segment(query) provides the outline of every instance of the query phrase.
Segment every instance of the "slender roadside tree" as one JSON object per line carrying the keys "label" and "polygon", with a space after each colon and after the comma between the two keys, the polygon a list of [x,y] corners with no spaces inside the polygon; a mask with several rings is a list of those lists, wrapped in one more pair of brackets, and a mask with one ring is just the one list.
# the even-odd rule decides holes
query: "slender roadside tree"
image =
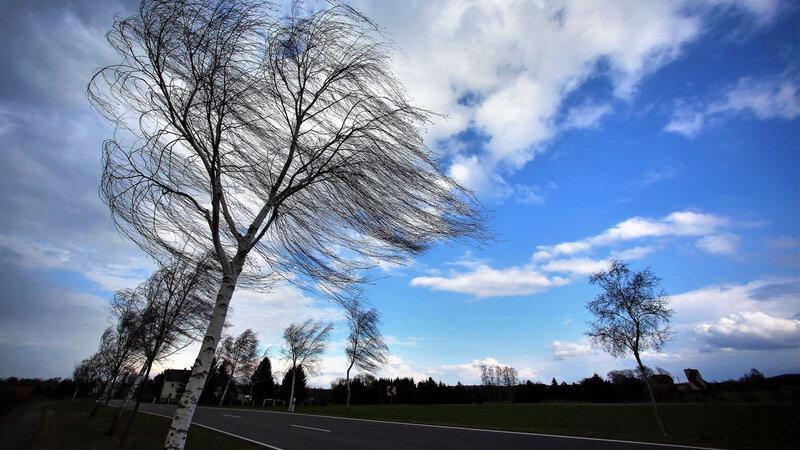
{"label": "slender roadside tree", "polygon": [[410,104],[399,81],[392,75],[388,46],[374,24],[353,8],[341,4],[309,13],[295,3],[285,18],[270,3],[252,0],[143,0],[136,15],[116,19],[107,39],[122,61],[96,71],[87,90],[91,104],[118,128],[114,138],[104,142],[101,193],[119,230],[159,260],[165,254],[201,255],[212,249],[222,272],[215,308],[165,442],[166,448],[181,449],[217,347],[234,290],[240,284],[264,288],[279,279],[335,297],[353,291],[362,279],[361,270],[380,260],[402,262],[440,242],[456,240],[481,241],[486,238],[486,214],[471,194],[443,173],[442,162],[424,145],[422,132],[431,114]]}
{"label": "slender roadside tree", "polygon": [[347,395],[346,402],[346,414],[349,415],[351,395],[350,373],[354,366],[362,373],[367,374],[375,371],[387,361],[388,348],[379,329],[380,321],[379,313],[376,309],[367,307],[360,297],[354,297],[345,307],[346,318],[349,330],[345,351],[348,362],[346,374]]}
{"label": "slender roadside tree", "polygon": [[332,323],[325,323],[309,319],[302,323],[293,323],[284,330],[284,343],[281,350],[285,360],[291,364],[292,376],[288,411],[293,412],[295,408],[294,395],[295,382],[297,371],[300,368],[310,375],[318,369],[321,356],[324,352],[333,327]]}
{"label": "slender roadside tree", "polygon": [[223,339],[221,351],[219,353],[219,358],[227,363],[230,369],[230,375],[221,396],[219,405],[222,406],[231,382],[238,377],[245,376],[249,376],[253,371],[259,355],[258,349],[259,345],[259,341],[256,335],[251,329],[247,329],[234,339],[232,336],[227,336]]}
{"label": "slender roadside tree", "polygon": [[586,333],[594,345],[598,346],[615,357],[623,357],[628,354],[633,354],[639,373],[647,388],[659,427],[664,436],[668,436],[668,431],[663,423],[648,375],[648,370],[641,361],[641,352],[652,350],[660,353],[663,346],[671,337],[670,321],[673,311],[669,306],[671,300],[663,290],[659,288],[661,280],[648,268],[633,272],[624,261],[612,260],[607,268],[591,275],[590,283],[598,286],[602,289],[595,299],[588,303],[587,308],[594,317],[593,321],[589,322],[590,330]]}
{"label": "slender roadside tree", "polygon": [[123,372],[130,371],[140,361],[139,344],[138,338],[140,318],[135,310],[127,300],[131,291],[127,289],[115,292],[114,302],[118,302],[124,306],[118,309],[112,309],[112,319],[116,319],[116,325],[106,329],[101,337],[101,342],[97,354],[100,362],[101,378],[101,401],[97,403],[90,414],[90,418],[95,415],[101,403],[108,405],[119,377]]}
{"label": "slender roadside tree", "polygon": [[96,354],[83,360],[79,363],[77,363],[73,372],[72,378],[76,385],[72,400],[74,400],[82,387],[91,386],[95,384],[99,378],[101,373],[101,369],[99,359]]}
{"label": "slender roadside tree", "polygon": [[[142,392],[142,381],[148,379],[153,363],[163,360],[200,339],[214,308],[213,298],[218,276],[212,260],[206,258],[198,263],[188,259],[177,257],[166,262],[134,291],[129,301],[140,319],[138,336],[139,340],[138,347],[142,353],[144,361],[137,377],[124,402],[106,432],[107,436],[113,434],[116,424],[126,410],[127,404],[135,398],[136,402],[120,442],[121,449],[140,404]],[[119,307],[115,302],[113,308]]]}

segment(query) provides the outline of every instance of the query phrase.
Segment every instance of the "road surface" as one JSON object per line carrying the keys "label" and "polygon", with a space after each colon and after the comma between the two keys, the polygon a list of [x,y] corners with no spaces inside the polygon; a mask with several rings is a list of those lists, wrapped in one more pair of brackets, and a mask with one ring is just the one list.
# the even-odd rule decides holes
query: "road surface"
{"label": "road surface", "polygon": [[[571,449],[672,450],[692,447],[598,439],[555,436],[538,434],[399,423],[347,418],[232,408],[198,407],[194,415],[193,423],[242,438],[269,448],[290,450],[315,449],[462,449]],[[171,417],[175,410],[175,405],[146,404],[142,403],[139,411]]]}

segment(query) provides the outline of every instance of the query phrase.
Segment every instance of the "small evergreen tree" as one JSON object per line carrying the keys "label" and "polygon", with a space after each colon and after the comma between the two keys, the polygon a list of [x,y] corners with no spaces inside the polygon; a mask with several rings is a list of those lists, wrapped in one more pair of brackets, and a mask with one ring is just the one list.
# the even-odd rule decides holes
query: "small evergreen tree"
{"label": "small evergreen tree", "polygon": [[[297,368],[297,377],[295,380],[295,398],[301,403],[307,396],[306,376],[302,366]],[[291,368],[286,371],[281,384],[281,389],[280,396],[285,399],[291,404],[290,393],[292,382],[293,371]]]}
{"label": "small evergreen tree", "polygon": [[254,398],[258,397],[263,398],[270,398],[274,395],[275,389],[275,384],[272,376],[271,363],[269,357],[264,357],[261,361],[251,377],[251,382],[253,385],[252,394]]}

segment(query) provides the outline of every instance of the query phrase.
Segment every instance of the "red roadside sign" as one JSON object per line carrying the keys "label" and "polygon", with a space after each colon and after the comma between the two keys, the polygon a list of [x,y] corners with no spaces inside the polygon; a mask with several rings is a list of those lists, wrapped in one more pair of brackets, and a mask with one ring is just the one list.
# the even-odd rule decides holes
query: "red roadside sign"
{"label": "red roadside sign", "polygon": [[689,368],[683,370],[686,376],[691,388],[694,390],[704,391],[708,389],[708,385],[702,378],[698,370]]}
{"label": "red roadside sign", "polygon": [[393,397],[396,396],[396,390],[395,386],[387,386],[387,396]]}

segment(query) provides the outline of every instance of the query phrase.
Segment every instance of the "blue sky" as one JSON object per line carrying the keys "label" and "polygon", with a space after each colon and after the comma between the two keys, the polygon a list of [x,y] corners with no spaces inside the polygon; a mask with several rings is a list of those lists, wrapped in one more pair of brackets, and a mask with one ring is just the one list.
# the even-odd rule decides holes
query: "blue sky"
{"label": "blue sky", "polygon": [[[586,304],[596,293],[587,278],[611,257],[623,257],[635,268],[651,267],[673,298],[676,338],[659,354],[644,355],[644,362],[680,375],[684,367],[697,367],[709,379],[737,378],[754,366],[768,375],[800,371],[800,112],[800,10],[788,1],[707,1],[582,4],[559,2],[352,2],[380,24],[396,44],[394,70],[417,104],[446,115],[430,125],[427,144],[444,156],[448,172],[473,191],[494,216],[491,225],[498,238],[482,247],[442,246],[406,265],[375,267],[368,297],[381,312],[393,357],[381,374],[476,383],[479,363],[511,365],[532,381],[573,380],[634,365],[631,359],[614,359],[591,347],[585,338]],[[0,69],[0,140],[3,144],[0,256],[3,291],[0,303],[0,376],[64,376],[94,348],[105,325],[111,291],[140,282],[154,267],[144,255],[118,235],[96,193],[100,172],[100,144],[112,131],[89,107],[82,93],[93,69],[115,59],[102,39],[116,14],[132,11],[136,3],[78,2],[68,5],[34,2],[11,6],[0,22],[4,60],[16,62]],[[345,326],[336,307],[286,285],[269,294],[238,291],[233,300],[232,332],[253,328],[276,357],[282,327],[312,317],[336,321],[337,329],[317,385],[343,375]],[[192,347],[169,363],[176,367],[192,365]]]}

